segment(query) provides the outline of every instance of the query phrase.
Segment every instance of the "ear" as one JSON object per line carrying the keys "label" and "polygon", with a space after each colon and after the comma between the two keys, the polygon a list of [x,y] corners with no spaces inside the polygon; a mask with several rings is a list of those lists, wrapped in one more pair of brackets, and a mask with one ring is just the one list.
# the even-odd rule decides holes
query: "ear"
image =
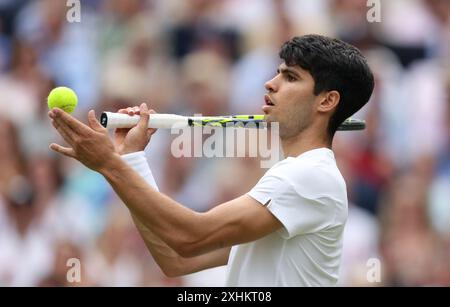
{"label": "ear", "polygon": [[340,95],[338,91],[334,90],[326,92],[322,95],[318,108],[318,111],[322,113],[332,112],[337,106],[340,101]]}

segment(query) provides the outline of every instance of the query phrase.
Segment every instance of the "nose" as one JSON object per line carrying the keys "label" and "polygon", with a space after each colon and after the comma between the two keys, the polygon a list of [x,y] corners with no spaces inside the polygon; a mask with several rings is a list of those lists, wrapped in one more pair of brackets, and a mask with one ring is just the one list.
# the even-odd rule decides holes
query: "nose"
{"label": "nose", "polygon": [[276,76],[270,80],[267,81],[264,86],[265,86],[265,89],[270,92],[276,92],[277,90],[277,86],[275,80],[277,76]]}

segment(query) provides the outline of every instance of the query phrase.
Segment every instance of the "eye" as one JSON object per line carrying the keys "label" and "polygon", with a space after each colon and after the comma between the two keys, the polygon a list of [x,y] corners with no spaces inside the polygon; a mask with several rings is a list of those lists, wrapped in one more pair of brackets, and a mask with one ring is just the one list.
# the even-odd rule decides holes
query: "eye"
{"label": "eye", "polygon": [[287,75],[286,77],[287,81],[292,82],[296,81],[296,78],[291,75]]}

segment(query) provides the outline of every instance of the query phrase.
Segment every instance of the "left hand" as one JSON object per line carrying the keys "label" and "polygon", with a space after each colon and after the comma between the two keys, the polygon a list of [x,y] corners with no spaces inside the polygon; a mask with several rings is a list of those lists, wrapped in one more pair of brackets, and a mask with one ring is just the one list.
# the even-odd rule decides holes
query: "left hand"
{"label": "left hand", "polygon": [[138,124],[134,127],[129,129],[127,128],[119,128],[115,130],[114,135],[114,140],[116,151],[121,155],[122,155],[139,151],[143,151],[149,142],[151,138],[151,136],[155,133],[157,129],[148,128],[149,115],[157,113],[152,109],[148,110],[147,104],[143,103],[138,107],[130,107],[126,109],[120,109],[117,113],[127,114],[131,116],[136,115],[140,115],[141,118]]}
{"label": "left hand", "polygon": [[108,164],[119,156],[115,149],[106,129],[99,123],[95,116],[95,113],[92,109],[88,114],[88,126],[82,123],[67,113],[57,108],[53,108],[48,114],[52,120],[52,124],[63,138],[71,147],[66,147],[53,143],[50,145],[50,149],[79,161],[89,168],[99,172],[108,168]]}

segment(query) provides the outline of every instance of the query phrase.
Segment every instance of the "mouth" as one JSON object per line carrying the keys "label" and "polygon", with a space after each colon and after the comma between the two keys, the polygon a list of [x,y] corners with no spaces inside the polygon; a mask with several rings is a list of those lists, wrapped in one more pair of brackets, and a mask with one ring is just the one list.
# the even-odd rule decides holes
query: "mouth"
{"label": "mouth", "polygon": [[266,94],[264,97],[265,103],[265,105],[272,106],[274,106],[275,105],[269,96],[269,95]]}

